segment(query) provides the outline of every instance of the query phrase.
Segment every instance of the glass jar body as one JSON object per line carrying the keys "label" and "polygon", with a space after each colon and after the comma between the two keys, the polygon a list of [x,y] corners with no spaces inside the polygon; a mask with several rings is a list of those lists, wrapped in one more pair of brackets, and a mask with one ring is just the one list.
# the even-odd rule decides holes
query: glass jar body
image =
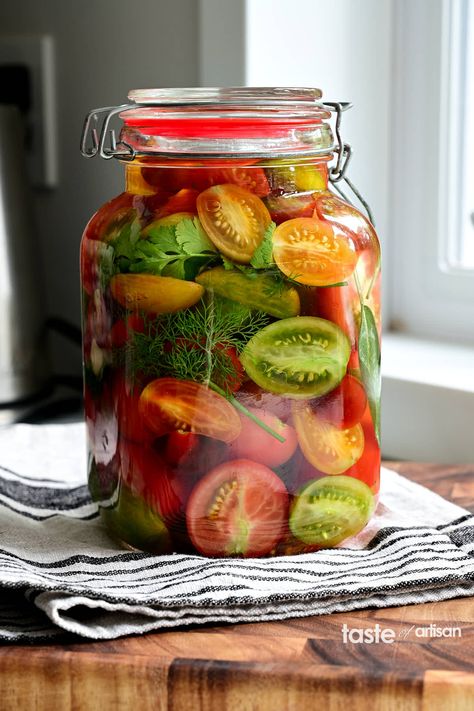
{"label": "glass jar body", "polygon": [[301,553],[338,544],[360,531],[372,514],[379,484],[380,452],[378,437],[379,404],[380,264],[379,244],[372,226],[360,212],[328,190],[327,156],[318,158],[261,160],[230,159],[194,160],[143,158],[126,164],[126,191],[102,207],[87,224],[81,246],[81,270],[86,418],[89,448],[89,487],[112,534],[127,546],[156,553],[187,552],[213,556],[263,556]]}

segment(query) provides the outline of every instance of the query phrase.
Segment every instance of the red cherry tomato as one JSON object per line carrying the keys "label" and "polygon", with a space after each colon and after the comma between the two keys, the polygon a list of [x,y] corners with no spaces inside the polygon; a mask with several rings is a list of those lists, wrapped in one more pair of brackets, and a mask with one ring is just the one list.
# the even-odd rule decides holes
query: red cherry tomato
{"label": "red cherry tomato", "polygon": [[379,491],[380,483],[380,477],[381,455],[380,447],[377,441],[369,407],[367,407],[361,423],[363,428],[365,444],[363,453],[360,459],[343,474],[359,479],[368,485],[375,494]]}
{"label": "red cherry tomato", "polygon": [[242,162],[240,166],[238,161],[221,161],[216,165],[212,166],[208,160],[205,165],[197,165],[191,162],[187,165],[185,161],[176,162],[174,168],[142,167],[142,174],[147,183],[155,187],[159,187],[173,191],[184,188],[193,189],[199,192],[215,185],[226,184],[234,184],[246,189],[261,197],[268,195],[270,188],[264,169],[257,167],[249,167],[249,161]]}
{"label": "red cherry tomato", "polygon": [[155,432],[157,436],[178,429],[185,430],[220,440],[224,442],[230,442],[237,438],[240,432],[241,424],[238,414],[231,404],[222,396],[207,387],[196,382],[171,378],[160,378],[149,383],[140,396],[139,410],[148,426]]}
{"label": "red cherry tomato", "polygon": [[361,421],[367,406],[367,398],[362,383],[356,378],[350,375],[346,375],[338,386],[332,391],[326,395],[318,399],[313,401],[312,406],[318,417],[335,425],[340,429],[348,429],[353,427]]}
{"label": "red cherry tomato", "polygon": [[118,348],[124,346],[127,342],[133,336],[133,332],[138,333],[145,333],[145,320],[137,314],[131,314],[124,319],[120,319],[114,323],[111,329],[110,334],[111,346]]}
{"label": "red cherry tomato", "polygon": [[187,432],[182,430],[176,430],[168,434],[165,451],[165,458],[168,463],[174,466],[185,465],[189,459],[193,451],[199,445],[199,436],[191,432]]}
{"label": "red cherry tomato", "polygon": [[349,286],[331,287],[319,288],[309,297],[312,301],[311,312],[307,315],[316,315],[337,324],[348,337],[351,344],[351,354],[348,365],[348,369],[355,369],[359,367],[359,363],[357,349],[357,336],[358,330],[356,321],[352,306],[352,301],[353,295]]}
{"label": "red cherry tomato", "polygon": [[214,557],[234,555],[246,557],[264,556],[272,550],[284,533],[288,514],[288,496],[286,488],[280,478],[266,466],[244,459],[239,459],[226,462],[208,472],[195,487],[189,499],[186,511],[188,533],[195,548],[204,555]]}
{"label": "red cherry tomato", "polygon": [[140,497],[168,523],[173,523],[183,516],[183,509],[181,485],[180,478],[176,476],[160,455],[152,447],[146,447],[122,440],[120,446],[121,464],[123,481],[133,494]]}
{"label": "red cherry tomato", "polygon": [[291,425],[285,424],[273,414],[263,409],[248,408],[248,410],[286,440],[282,443],[264,430],[247,416],[241,415],[242,428],[239,437],[230,444],[229,450],[231,457],[247,459],[266,465],[271,468],[279,466],[291,458],[297,448],[297,439],[295,430]]}
{"label": "red cherry tomato", "polygon": [[272,219],[277,225],[287,220],[303,217],[312,217],[315,206],[314,193],[306,194],[293,194],[292,193],[279,195],[269,195],[265,201],[265,203]]}
{"label": "red cherry tomato", "polygon": [[158,208],[155,213],[154,218],[155,219],[161,218],[176,213],[188,212],[189,213],[197,214],[196,202],[199,192],[193,189],[184,188],[180,190],[174,195],[168,199],[166,203]]}
{"label": "red cherry tomato", "polygon": [[124,192],[103,205],[91,218],[85,228],[84,236],[92,240],[104,240],[108,242],[114,239],[118,232],[126,222],[133,220],[136,216],[137,212],[134,208],[134,197],[131,193]]}
{"label": "red cherry tomato", "polygon": [[139,410],[139,404],[140,394],[145,384],[137,382],[133,384],[128,381],[123,372],[119,371],[115,376],[113,388],[114,394],[114,404],[118,419],[120,436],[137,443],[150,444],[157,435],[149,429],[142,416]]}

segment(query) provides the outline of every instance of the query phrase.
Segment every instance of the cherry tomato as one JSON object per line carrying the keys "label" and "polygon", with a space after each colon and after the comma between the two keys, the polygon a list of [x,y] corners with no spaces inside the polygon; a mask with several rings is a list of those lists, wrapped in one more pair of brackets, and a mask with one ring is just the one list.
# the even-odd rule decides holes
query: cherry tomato
{"label": "cherry tomato", "polygon": [[160,207],[158,209],[155,213],[155,218],[162,218],[177,213],[187,212],[196,215],[196,201],[199,194],[197,190],[185,188],[180,190],[174,195],[168,199],[166,203]]}
{"label": "cherry tomato", "polygon": [[363,416],[367,405],[367,397],[362,383],[356,378],[350,375],[346,375],[338,386],[328,394],[316,400],[313,400],[311,404],[313,409],[319,418],[334,425],[340,429],[349,429],[361,422]]}
{"label": "cherry tomato", "polygon": [[323,547],[332,547],[346,539],[360,532],[366,525],[375,508],[375,500],[372,492],[368,486],[362,482],[347,475],[326,477],[309,482],[298,494],[292,504],[290,516],[290,528],[294,537],[310,545],[319,545]]}
{"label": "cherry tomato", "polygon": [[297,447],[297,440],[294,428],[290,425],[284,423],[273,414],[262,409],[248,408],[251,413],[285,439],[283,443],[264,430],[247,416],[241,415],[242,428],[239,437],[231,443],[229,450],[231,457],[249,459],[271,467],[278,467],[292,457]]}
{"label": "cherry tomato", "polygon": [[143,177],[149,185],[158,186],[170,190],[178,190],[183,188],[194,189],[200,192],[215,185],[224,184],[235,184],[261,197],[265,196],[270,192],[270,187],[264,171],[261,167],[250,167],[248,159],[239,166],[239,161],[233,160],[227,162],[220,160],[217,165],[213,165],[208,161],[204,164],[198,165],[194,162],[188,164],[184,161],[175,162],[173,168],[142,168]]}
{"label": "cherry tomato", "polygon": [[359,460],[363,453],[364,447],[364,433],[360,423],[351,428],[342,430],[318,417],[313,411],[310,405],[307,401],[303,404],[295,404],[293,408],[293,421],[295,426],[300,447],[309,463],[326,474],[335,475],[344,473]]}
{"label": "cherry tomato", "polygon": [[152,381],[143,391],[140,398],[139,409],[150,428],[160,434],[166,426],[171,430],[178,429],[204,435],[229,443],[238,437],[241,429],[240,419],[236,411],[224,397],[204,386],[192,381],[179,380],[172,378],[163,378]]}
{"label": "cherry tomato", "polygon": [[150,508],[158,513],[167,524],[175,522],[183,515],[183,508],[180,477],[174,475],[173,471],[160,455],[152,447],[146,447],[122,440],[120,446],[122,478],[125,484],[135,496],[139,496]]}
{"label": "cherry tomato", "polygon": [[328,222],[343,229],[346,234],[350,235],[354,242],[358,252],[367,251],[370,253],[372,258],[370,268],[371,273],[377,266],[380,259],[380,245],[374,229],[372,225],[365,215],[358,210],[353,206],[329,192],[324,193],[316,196],[316,203],[313,216]]}
{"label": "cherry tomato", "polygon": [[358,256],[352,241],[338,228],[316,218],[296,218],[280,224],[275,230],[273,237],[273,254],[276,264],[283,273],[300,283],[312,286],[326,286],[340,282],[350,277],[355,268]]}
{"label": "cherry tomato", "polygon": [[144,274],[127,274],[114,275],[110,282],[110,289],[113,297],[121,306],[135,311],[140,310],[150,313],[156,314],[173,313],[194,305],[204,295],[204,288],[194,282],[174,278]]}
{"label": "cherry tomato", "polygon": [[119,425],[119,432],[120,436],[132,441],[140,443],[151,444],[157,434],[148,427],[139,411],[139,401],[140,395],[145,383],[136,382],[132,384],[125,376],[123,372],[118,371],[115,376],[113,385],[114,397],[114,403]]}
{"label": "cherry tomato", "polygon": [[381,451],[375,435],[375,431],[372,420],[369,407],[367,406],[361,423],[364,433],[364,452],[358,461],[344,473],[348,476],[354,477],[366,483],[371,488],[374,493],[378,492],[380,485]]}
{"label": "cherry tomato", "polygon": [[351,355],[349,361],[348,368],[355,369],[359,367],[357,347],[358,339],[358,329],[353,308],[353,303],[354,295],[350,286],[341,286],[337,287],[330,287],[320,288],[316,290],[316,295],[311,294],[312,304],[310,311],[338,325],[342,331],[346,334],[349,339],[351,346]]}
{"label": "cherry tomato", "polygon": [[214,557],[234,555],[259,557],[268,554],[274,547],[283,534],[288,512],[288,494],[282,481],[266,466],[244,459],[239,459],[226,462],[208,472],[195,487],[189,499],[186,511],[187,528],[192,542],[196,549],[204,555]]}
{"label": "cherry tomato", "polygon": [[133,333],[144,333],[146,328],[145,321],[142,317],[137,314],[129,314],[126,318],[116,321],[113,325],[110,332],[110,340],[113,347],[118,348],[123,347],[133,335]]}
{"label": "cherry tomato", "polygon": [[91,218],[85,228],[84,236],[92,240],[103,240],[109,242],[114,239],[125,224],[133,219],[137,216],[137,212],[134,208],[134,197],[131,193],[124,192],[102,206]]}
{"label": "cherry tomato", "polygon": [[185,465],[193,452],[199,444],[199,436],[194,433],[182,430],[176,430],[168,434],[165,451],[165,458],[168,463],[174,466]]}
{"label": "cherry tomato", "polygon": [[266,198],[265,203],[272,219],[277,225],[288,220],[300,217],[312,217],[315,206],[315,201],[313,193],[307,194],[290,194],[275,195],[271,194]]}
{"label": "cherry tomato", "polygon": [[238,263],[244,264],[249,263],[256,249],[262,241],[266,230],[271,221],[267,208],[257,196],[247,190],[231,184],[213,186],[201,193],[197,200],[197,208],[199,217],[203,227],[209,237],[218,249],[227,257]]}

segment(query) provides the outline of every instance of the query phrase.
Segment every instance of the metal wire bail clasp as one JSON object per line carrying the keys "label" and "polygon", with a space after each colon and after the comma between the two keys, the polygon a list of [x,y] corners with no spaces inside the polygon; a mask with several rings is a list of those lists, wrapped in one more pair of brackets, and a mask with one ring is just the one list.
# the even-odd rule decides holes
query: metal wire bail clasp
{"label": "metal wire bail clasp", "polygon": [[346,174],[348,166],[352,157],[352,150],[351,146],[343,141],[341,133],[341,127],[342,113],[353,106],[350,102],[324,102],[323,104],[330,112],[336,113],[335,130],[336,138],[337,142],[334,151],[337,155],[336,164],[329,169],[329,180],[339,194],[348,202],[352,204],[352,202],[344,193],[338,185],[343,179],[352,192],[363,206],[372,224],[374,224],[373,214],[370,206]]}
{"label": "metal wire bail clasp", "polygon": [[[106,160],[117,157],[123,160],[134,160],[136,152],[129,144],[122,141],[117,142],[114,129],[109,129],[111,119],[116,115],[124,111],[136,108],[136,104],[125,104],[120,106],[105,107],[94,109],[88,113],[84,122],[81,138],[80,146],[81,154],[87,158],[92,158],[98,154]],[[108,138],[111,145],[106,145]]]}

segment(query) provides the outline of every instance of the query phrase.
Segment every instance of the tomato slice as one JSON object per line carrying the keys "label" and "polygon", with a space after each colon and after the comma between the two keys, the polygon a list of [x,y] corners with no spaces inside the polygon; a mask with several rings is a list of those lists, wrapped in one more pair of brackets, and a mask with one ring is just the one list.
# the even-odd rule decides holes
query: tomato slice
{"label": "tomato slice", "polygon": [[343,379],[339,385],[329,393],[316,401],[312,401],[312,407],[319,418],[334,425],[340,429],[349,429],[360,423],[366,409],[367,403],[367,398],[363,385],[358,379],[353,376],[348,374]]}
{"label": "tomato slice", "polygon": [[350,347],[347,337],[336,325],[323,319],[312,317],[296,317],[281,320],[266,326],[248,341],[240,357],[245,370],[254,382],[270,392],[284,394],[288,397],[297,398],[319,397],[332,390],[342,379],[345,374],[350,352]]}
{"label": "tomato slice", "polygon": [[284,423],[272,413],[262,409],[248,408],[248,410],[279,435],[285,439],[283,443],[265,431],[256,423],[247,416],[241,416],[242,429],[237,439],[232,442],[229,448],[230,455],[237,459],[244,458],[266,465],[271,468],[280,466],[292,457],[298,444],[294,428],[290,425]]}
{"label": "tomato slice", "polygon": [[208,472],[196,486],[189,499],[186,511],[187,528],[192,542],[196,549],[204,555],[213,557],[228,556],[258,557],[269,554],[283,534],[288,512],[288,494],[282,481],[266,466],[243,458],[226,462]]}
{"label": "tomato slice", "polygon": [[356,534],[364,528],[373,513],[375,506],[375,500],[371,490],[366,484],[343,474],[342,476],[325,477],[309,482],[299,493],[295,499],[291,509],[290,518],[290,528],[293,535],[304,543],[324,547],[333,547],[347,538]]}
{"label": "tomato slice", "polygon": [[240,419],[236,411],[223,396],[196,382],[166,378],[162,378],[153,381],[144,389],[140,397],[139,409],[150,429],[161,434],[164,426],[171,430],[178,429],[204,435],[229,443],[238,437],[241,429]]}
{"label": "tomato slice", "polygon": [[364,433],[360,423],[349,429],[341,429],[323,420],[316,415],[308,402],[301,404],[295,404],[293,408],[293,420],[301,450],[308,461],[320,471],[330,475],[342,474],[357,462],[363,454],[364,446]]}
{"label": "tomato slice", "polygon": [[271,190],[263,168],[249,166],[249,160],[241,162],[236,160],[224,161],[220,160],[217,165],[211,165],[209,161],[204,164],[181,161],[172,164],[176,167],[164,168],[141,167],[142,175],[148,185],[157,186],[170,190],[178,190],[183,188],[194,189],[200,192],[215,185],[224,184],[234,184],[262,197],[266,196]]}
{"label": "tomato slice", "polygon": [[113,298],[122,306],[128,309],[136,311],[140,310],[154,314],[174,313],[197,303],[204,293],[204,288],[197,283],[174,278],[144,274],[117,274],[110,280],[110,287]]}
{"label": "tomato slice", "polygon": [[273,254],[276,264],[283,273],[300,283],[312,286],[326,286],[343,281],[352,275],[356,265],[358,256],[353,243],[341,230],[326,223],[316,218],[296,218],[278,225],[273,235]]}
{"label": "tomato slice", "polygon": [[210,239],[224,255],[238,263],[244,264],[249,263],[256,249],[262,241],[266,230],[270,224],[271,219],[267,209],[259,197],[245,189],[233,184],[225,184],[211,187],[200,194],[197,200],[197,208],[199,217],[203,227]]}

